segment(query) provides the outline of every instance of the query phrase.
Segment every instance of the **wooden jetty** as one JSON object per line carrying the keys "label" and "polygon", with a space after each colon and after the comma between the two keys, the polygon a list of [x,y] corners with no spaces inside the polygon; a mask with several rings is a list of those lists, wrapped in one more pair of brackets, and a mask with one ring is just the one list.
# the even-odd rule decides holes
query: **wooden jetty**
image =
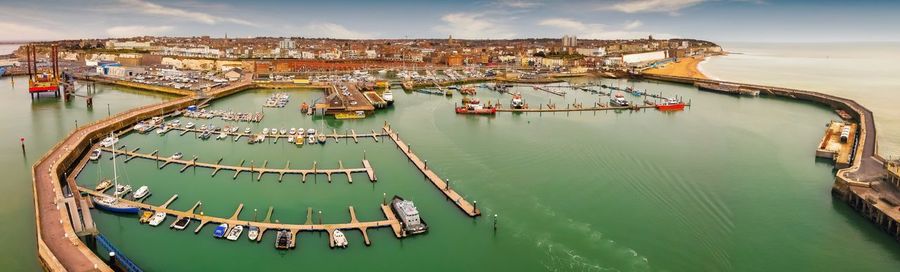
{"label": "wooden jetty", "polygon": [[[381,209],[385,216],[385,220],[371,221],[358,221],[355,209],[351,206],[349,207],[350,221],[346,223],[327,223],[314,224],[312,218],[312,209],[308,209],[306,224],[271,223],[271,217],[274,209],[270,207],[265,220],[261,222],[240,219],[240,214],[245,205],[240,204],[229,218],[211,216],[195,212],[202,205],[199,200],[192,208],[186,211],[179,211],[167,207],[178,196],[173,196],[169,201],[159,206],[123,199],[119,201],[124,204],[155,212],[161,212],[176,218],[175,222],[184,218],[189,218],[193,221],[199,221],[198,226],[194,229],[194,233],[199,233],[203,227],[210,223],[217,224],[225,223],[231,226],[254,226],[259,228],[259,235],[256,241],[259,242],[267,231],[289,230],[293,235],[291,245],[295,246],[298,233],[302,231],[312,232],[317,231],[326,231],[331,238],[334,230],[359,230],[363,236],[364,242],[367,246],[371,244],[367,231],[372,228],[390,227],[396,238],[406,237],[406,233],[402,229],[399,221],[388,205],[382,204]],[[83,187],[78,187],[79,192],[93,196],[109,196]],[[329,246],[334,246],[334,242],[329,237]]]}
{"label": "wooden jetty", "polygon": [[[356,134],[354,131],[353,135],[349,133],[341,134],[335,130],[330,134],[323,134],[328,138],[337,140],[344,138],[352,138],[358,143],[358,138],[373,138],[377,143],[379,137],[386,136],[386,134],[376,132],[373,128],[372,133]],[[236,141],[242,137],[255,137],[263,134],[259,133],[252,133],[248,134],[240,132],[225,132],[226,135],[233,137],[234,141]],[[177,127],[171,127],[171,130],[177,130],[181,131],[180,136],[190,132],[194,132],[197,134],[203,133],[205,131],[196,128],[188,129],[181,126]],[[294,137],[298,135],[280,134],[264,134],[265,139],[271,138],[277,141],[282,138]],[[220,131],[218,132],[212,132],[210,133],[217,134],[223,133]]]}
{"label": "wooden jetty", "polygon": [[399,148],[408,158],[426,177],[430,182],[458,207],[470,217],[475,217],[481,214],[480,210],[476,207],[474,203],[470,203],[454,190],[443,180],[435,173],[427,167],[427,164],[411,151],[409,145],[400,140],[398,134],[393,131],[387,123],[383,128],[383,129]]}
{"label": "wooden jetty", "polygon": [[176,159],[169,157],[160,157],[157,152],[149,154],[138,153],[134,151],[118,150],[114,150],[110,148],[100,148],[100,150],[118,155],[124,155],[129,156],[129,160],[134,157],[138,157],[158,161],[163,163],[159,166],[160,170],[170,164],[178,164],[184,166],[178,171],[183,172],[191,167],[199,167],[213,169],[211,176],[215,176],[220,170],[230,170],[235,172],[234,179],[242,172],[246,172],[257,175],[255,180],[259,181],[264,174],[277,174],[281,182],[285,174],[294,174],[303,176],[301,181],[305,182],[308,175],[325,174],[330,183],[334,174],[344,174],[348,177],[348,181],[352,184],[352,173],[358,173],[365,172],[373,183],[376,181],[375,172],[368,160],[363,160],[363,168],[343,168],[343,161],[339,161],[340,168],[336,169],[319,169],[314,161],[312,169],[289,169],[290,162],[287,162],[285,168],[266,168],[268,161],[265,161],[261,167],[256,167],[251,163],[250,167],[244,166],[245,162],[242,160],[239,166],[224,165],[220,164],[223,158],[219,159],[217,163],[209,163],[199,162],[196,156],[188,160],[180,159]]}

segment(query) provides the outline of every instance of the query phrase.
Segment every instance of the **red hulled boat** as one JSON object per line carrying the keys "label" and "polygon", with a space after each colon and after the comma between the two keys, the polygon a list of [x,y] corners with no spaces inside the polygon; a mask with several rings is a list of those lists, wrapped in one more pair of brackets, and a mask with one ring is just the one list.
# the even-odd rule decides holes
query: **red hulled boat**
{"label": "red hulled boat", "polygon": [[458,107],[457,106],[455,110],[457,114],[473,114],[490,115],[494,115],[497,110],[495,106],[490,106],[486,107],[480,104],[465,104],[462,106]]}
{"label": "red hulled boat", "polygon": [[656,108],[661,111],[674,111],[683,110],[685,106],[685,103],[680,101],[675,100],[670,98],[665,101],[661,103],[656,105]]}

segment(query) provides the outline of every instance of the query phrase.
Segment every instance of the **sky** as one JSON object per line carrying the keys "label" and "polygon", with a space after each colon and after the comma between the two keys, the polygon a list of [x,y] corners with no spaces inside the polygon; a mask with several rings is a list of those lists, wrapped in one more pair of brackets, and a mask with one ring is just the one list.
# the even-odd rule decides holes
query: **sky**
{"label": "sky", "polygon": [[640,38],[652,35],[656,38],[691,38],[722,42],[900,42],[900,17],[894,14],[900,10],[900,1],[810,0],[785,1],[771,0],[521,0],[390,0],[350,1],[198,0],[175,1],[163,0],[27,0],[0,0],[0,41],[20,41],[95,38],[122,38],[147,35],[170,36],[254,37],[259,36],[368,39],[387,38],[446,38],[450,36],[462,39],[558,38],[564,35],[574,35],[582,39],[617,39]]}

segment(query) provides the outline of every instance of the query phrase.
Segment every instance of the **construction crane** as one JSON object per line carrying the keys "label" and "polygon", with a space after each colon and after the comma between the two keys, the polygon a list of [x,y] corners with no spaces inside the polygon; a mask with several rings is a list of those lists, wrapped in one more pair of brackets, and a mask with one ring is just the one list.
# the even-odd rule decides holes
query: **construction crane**
{"label": "construction crane", "polygon": [[59,97],[60,93],[60,78],[58,56],[58,46],[54,44],[51,47],[51,51],[50,55],[51,63],[50,71],[46,71],[46,68],[39,70],[37,56],[36,47],[33,43],[26,46],[27,64],[29,79],[29,87],[28,89],[32,99],[40,97],[40,93],[47,92],[53,92],[56,97]]}

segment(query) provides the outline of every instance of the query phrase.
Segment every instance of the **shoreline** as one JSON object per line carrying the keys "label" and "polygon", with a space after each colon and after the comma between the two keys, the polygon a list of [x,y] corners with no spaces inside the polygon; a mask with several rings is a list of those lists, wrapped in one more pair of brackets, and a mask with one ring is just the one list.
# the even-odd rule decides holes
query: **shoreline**
{"label": "shoreline", "polygon": [[675,62],[669,63],[662,67],[658,68],[652,68],[644,71],[643,73],[647,74],[665,76],[683,77],[701,79],[712,79],[699,68],[702,62],[706,61],[706,57],[688,57],[677,59]]}

